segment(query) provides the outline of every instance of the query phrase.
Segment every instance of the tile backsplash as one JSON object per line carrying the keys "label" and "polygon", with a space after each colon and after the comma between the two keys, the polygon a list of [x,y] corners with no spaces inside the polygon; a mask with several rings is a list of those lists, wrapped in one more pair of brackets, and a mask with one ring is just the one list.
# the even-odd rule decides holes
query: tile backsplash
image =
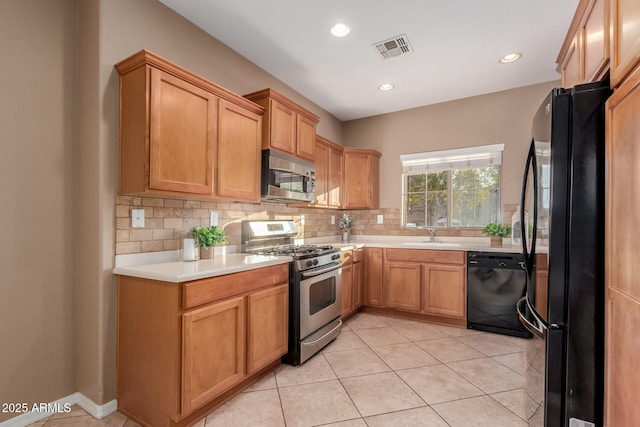
{"label": "tile backsplash", "polygon": [[[338,217],[344,212],[352,216],[354,220],[353,235],[382,235],[415,236],[428,235],[425,229],[407,229],[401,227],[401,210],[397,208],[345,211],[322,209],[290,207],[286,205],[271,203],[261,203],[211,202],[136,196],[118,196],[116,202],[116,246],[115,255],[162,251],[178,249],[179,242],[192,227],[209,225],[211,211],[218,211],[219,225],[228,234],[228,245],[240,245],[240,221],[245,220],[289,219],[295,220],[299,232],[297,238],[307,238],[339,236]],[[480,229],[436,229],[437,236],[484,237]],[[145,209],[145,228],[131,228],[131,209]],[[508,224],[517,205],[504,205],[503,210],[503,222]],[[383,224],[377,224],[377,215],[383,215]],[[336,215],[336,224],[331,224],[331,215]],[[304,225],[300,219],[304,214]]]}

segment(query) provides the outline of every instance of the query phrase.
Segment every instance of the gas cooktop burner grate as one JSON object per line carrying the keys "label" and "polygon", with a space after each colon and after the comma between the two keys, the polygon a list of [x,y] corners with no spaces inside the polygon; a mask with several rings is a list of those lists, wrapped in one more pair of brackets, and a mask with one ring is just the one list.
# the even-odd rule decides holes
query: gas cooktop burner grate
{"label": "gas cooktop burner grate", "polygon": [[269,255],[284,255],[296,257],[302,257],[317,256],[329,253],[337,252],[339,250],[329,245],[284,245],[271,248],[261,249],[258,254]]}

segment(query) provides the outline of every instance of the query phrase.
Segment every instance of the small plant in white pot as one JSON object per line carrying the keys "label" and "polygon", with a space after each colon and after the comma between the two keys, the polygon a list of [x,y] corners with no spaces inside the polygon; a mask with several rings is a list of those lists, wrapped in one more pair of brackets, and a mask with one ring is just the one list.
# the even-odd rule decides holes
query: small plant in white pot
{"label": "small plant in white pot", "polygon": [[491,237],[491,247],[502,247],[502,242],[505,237],[509,236],[512,230],[510,226],[492,222],[491,222],[486,225],[486,227],[481,231],[485,234]]}
{"label": "small plant in white pot", "polygon": [[342,241],[347,242],[349,242],[350,238],[350,231],[353,225],[353,218],[351,217],[347,214],[342,214],[339,220],[339,227],[342,232]]}
{"label": "small plant in white pot", "polygon": [[227,235],[222,229],[217,226],[212,226],[208,227],[193,227],[191,231],[192,236],[195,240],[200,249],[200,259],[209,259],[213,258],[214,252],[214,247],[217,246],[224,245],[227,241]]}

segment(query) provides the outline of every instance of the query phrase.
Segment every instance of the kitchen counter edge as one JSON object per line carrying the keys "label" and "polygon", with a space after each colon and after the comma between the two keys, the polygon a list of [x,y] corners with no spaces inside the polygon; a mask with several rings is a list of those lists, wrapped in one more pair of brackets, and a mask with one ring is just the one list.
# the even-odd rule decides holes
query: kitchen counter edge
{"label": "kitchen counter edge", "polygon": [[178,261],[118,267],[113,269],[114,274],[167,282],[179,283],[242,272],[291,262],[293,258],[286,256],[270,256],[235,253],[216,256],[212,259],[187,262]]}

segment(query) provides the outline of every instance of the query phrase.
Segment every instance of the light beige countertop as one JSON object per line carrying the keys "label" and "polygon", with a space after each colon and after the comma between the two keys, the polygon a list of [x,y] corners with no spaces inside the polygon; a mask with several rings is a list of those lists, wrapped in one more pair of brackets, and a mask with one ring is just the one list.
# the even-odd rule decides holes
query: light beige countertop
{"label": "light beige countertop", "polygon": [[[502,247],[496,248],[490,246],[490,239],[481,237],[473,238],[437,237],[435,242],[431,243],[428,236],[424,237],[372,236],[358,236],[352,236],[352,241],[346,243],[333,238],[308,239],[305,242],[316,244],[322,243],[331,245],[345,251],[365,247],[408,249],[421,249],[444,250],[496,252],[503,253],[522,253],[522,249],[520,245],[512,245],[510,238],[504,239]],[[535,249],[537,253],[547,253],[547,246],[539,246]]]}
{"label": "light beige countertop", "polygon": [[115,274],[162,281],[179,283],[206,278],[240,272],[292,262],[292,258],[285,256],[275,256],[253,255],[240,253],[218,254],[213,259],[185,262],[179,261],[163,262],[147,264],[121,266],[114,268],[113,273]]}

